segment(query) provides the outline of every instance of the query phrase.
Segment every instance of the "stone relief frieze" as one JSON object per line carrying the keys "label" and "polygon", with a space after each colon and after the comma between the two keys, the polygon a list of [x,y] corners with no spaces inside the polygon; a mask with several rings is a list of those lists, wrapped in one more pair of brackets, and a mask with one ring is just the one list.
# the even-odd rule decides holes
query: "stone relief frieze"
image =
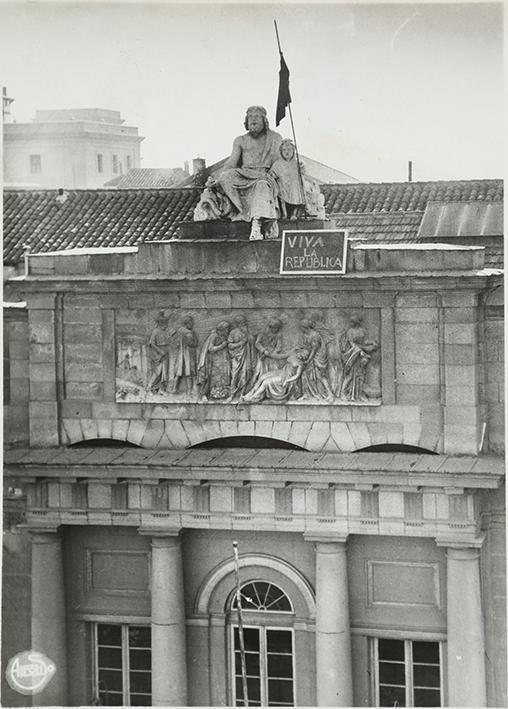
{"label": "stone relief frieze", "polygon": [[168,309],[156,312],[136,311],[135,324],[129,311],[118,311],[116,334],[117,361],[116,376],[116,397],[118,402],[163,403],[179,402],[254,403],[343,403],[374,403],[380,400],[380,359],[377,311],[369,310],[369,324],[364,323],[363,314],[334,309],[309,312],[282,310],[276,313],[257,310],[248,316],[242,311],[187,312]]}

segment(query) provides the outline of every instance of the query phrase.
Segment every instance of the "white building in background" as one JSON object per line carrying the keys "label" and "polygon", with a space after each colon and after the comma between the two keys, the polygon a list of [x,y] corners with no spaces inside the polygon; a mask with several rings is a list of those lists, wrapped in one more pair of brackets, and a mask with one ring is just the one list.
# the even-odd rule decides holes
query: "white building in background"
{"label": "white building in background", "polygon": [[34,121],[27,123],[4,122],[4,185],[32,188],[100,188],[109,180],[140,166],[140,143],[144,138],[138,135],[138,128],[125,125],[119,111],[104,109],[89,108],[79,109],[37,110]]}

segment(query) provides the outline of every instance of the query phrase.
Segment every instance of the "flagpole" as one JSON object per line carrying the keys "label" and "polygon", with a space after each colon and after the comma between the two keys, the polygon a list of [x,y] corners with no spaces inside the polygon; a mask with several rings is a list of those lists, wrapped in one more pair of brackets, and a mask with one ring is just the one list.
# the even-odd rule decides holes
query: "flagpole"
{"label": "flagpole", "polygon": [[[295,150],[299,180],[299,183],[301,194],[304,211],[305,216],[307,216],[307,210],[304,187],[303,180],[300,163],[296,137],[291,107],[291,100],[287,105],[288,106],[291,125]],[[278,30],[277,22],[274,19],[274,23],[275,29],[277,42],[279,53],[281,58],[283,57]]]}
{"label": "flagpole", "polygon": [[248,700],[247,675],[245,653],[242,610],[241,603],[241,596],[239,570],[238,543],[234,540],[233,542],[235,570],[236,588],[236,601],[238,621],[238,631],[240,652],[242,679],[243,701],[244,706],[249,707]]}

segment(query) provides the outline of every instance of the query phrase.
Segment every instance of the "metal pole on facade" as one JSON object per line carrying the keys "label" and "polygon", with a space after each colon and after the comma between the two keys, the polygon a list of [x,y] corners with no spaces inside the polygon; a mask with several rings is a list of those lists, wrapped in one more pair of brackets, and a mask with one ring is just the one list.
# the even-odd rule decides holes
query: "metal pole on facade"
{"label": "metal pole on facade", "polygon": [[236,591],[236,600],[238,623],[238,630],[240,654],[241,664],[242,680],[243,700],[244,706],[248,706],[248,698],[247,675],[245,653],[245,648],[243,626],[242,609],[239,570],[238,543],[234,540],[233,542],[235,569]]}
{"label": "metal pole on facade", "polygon": [[[291,100],[289,94],[289,70],[288,72],[288,99],[287,107],[289,111],[292,132],[296,158],[298,175],[302,201],[305,216],[307,216],[307,206],[305,197],[305,193],[298,150],[291,106]],[[278,48],[282,65],[283,58],[276,19],[274,21],[275,30]]]}

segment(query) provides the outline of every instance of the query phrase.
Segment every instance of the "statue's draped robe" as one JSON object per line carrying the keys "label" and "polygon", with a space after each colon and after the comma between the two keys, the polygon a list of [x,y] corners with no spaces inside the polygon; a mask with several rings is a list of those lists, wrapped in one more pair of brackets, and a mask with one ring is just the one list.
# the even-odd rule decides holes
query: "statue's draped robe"
{"label": "statue's draped robe", "polygon": [[200,393],[208,398],[215,399],[225,399],[229,394],[229,387],[231,375],[231,365],[227,345],[227,336],[223,337],[214,330],[208,337],[201,350],[198,363],[198,381],[200,388]]}
{"label": "statue's draped robe", "polygon": [[178,350],[175,363],[175,377],[188,376],[196,376],[196,350],[198,343],[197,336],[194,331],[184,327],[177,329],[178,346]]}
{"label": "statue's draped robe", "polygon": [[230,393],[231,397],[244,394],[250,386],[253,372],[255,357],[255,353],[253,339],[245,328],[237,327],[230,332],[228,339],[228,347],[231,364],[231,378]]}
{"label": "statue's draped robe", "polygon": [[308,398],[325,399],[329,396],[330,390],[330,386],[328,377],[329,361],[326,343],[320,334],[316,331],[312,331],[303,335],[303,343],[314,355],[310,362],[307,364],[302,374],[301,380],[303,395]]}
{"label": "statue's draped robe", "polygon": [[[257,164],[247,164],[244,158],[240,167],[226,167],[217,180],[221,189],[234,206],[238,213],[234,218],[239,220],[250,221],[254,218],[278,219],[278,189],[276,181],[268,172],[273,163],[279,158],[279,149],[282,139],[280,134],[267,129],[264,148]],[[241,140],[253,139],[247,133]]]}

